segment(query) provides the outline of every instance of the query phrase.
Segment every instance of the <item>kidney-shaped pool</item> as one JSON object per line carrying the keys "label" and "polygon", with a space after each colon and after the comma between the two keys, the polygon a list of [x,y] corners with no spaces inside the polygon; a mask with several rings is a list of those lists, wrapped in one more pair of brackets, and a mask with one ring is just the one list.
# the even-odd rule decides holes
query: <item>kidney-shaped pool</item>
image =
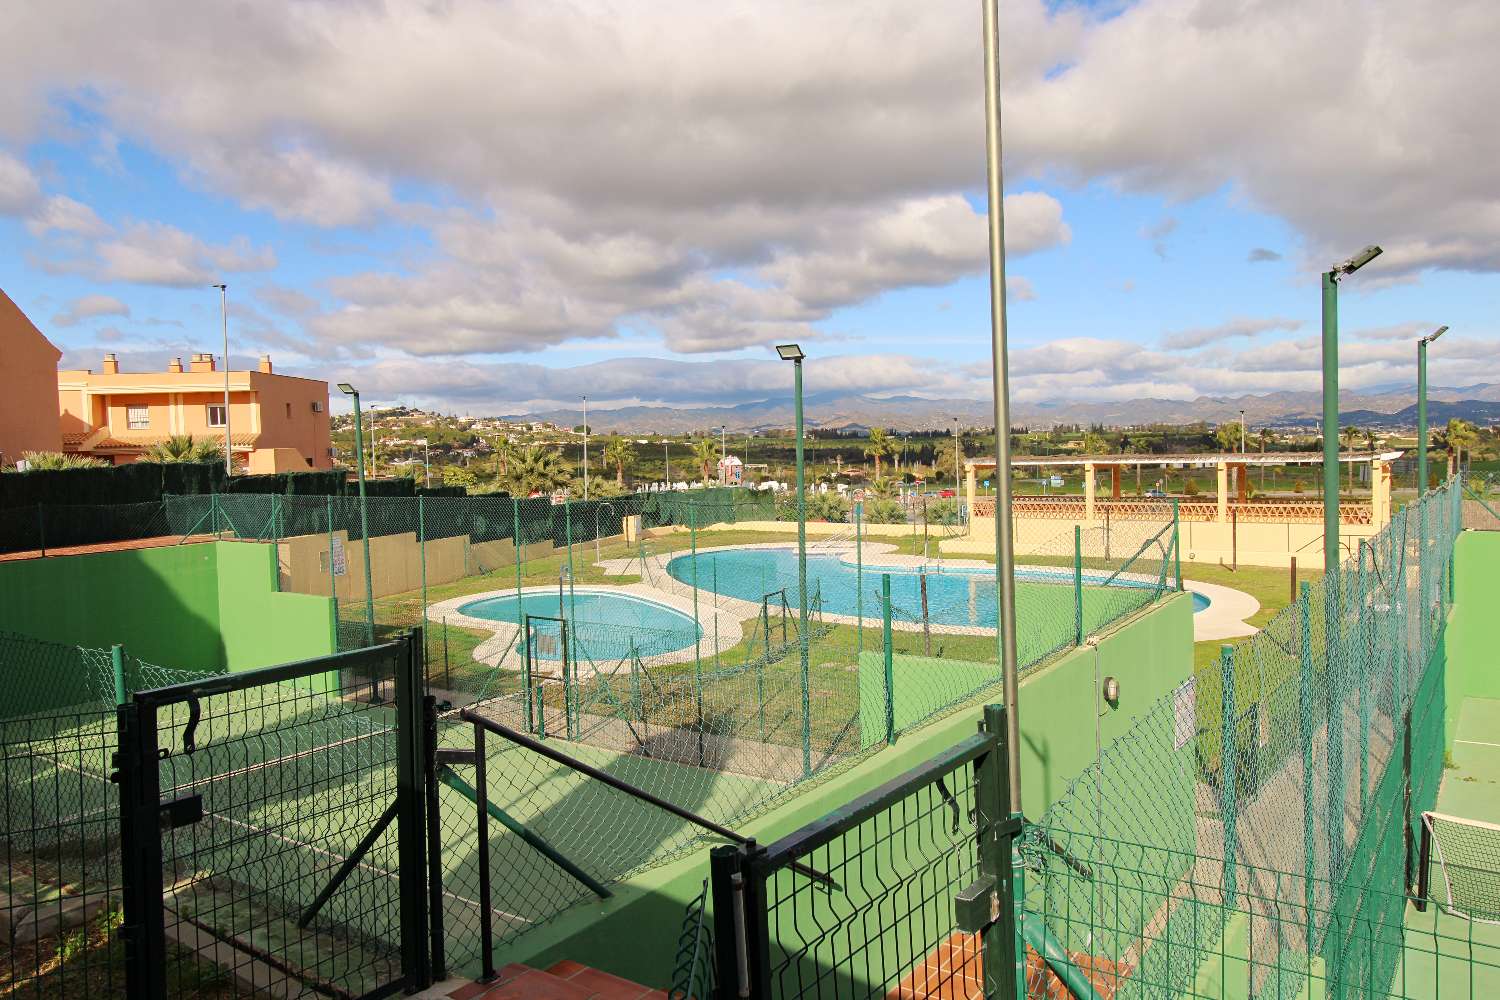
{"label": "kidney-shaped pool", "polygon": [[489,597],[466,603],[458,609],[461,614],[491,621],[518,624],[523,614],[533,616],[533,655],[542,659],[561,660],[561,630],[556,620],[563,617],[570,623],[569,638],[577,653],[595,660],[620,659],[634,652],[642,657],[675,651],[692,646],[701,633],[690,615],[667,606],[629,594],[581,588],[561,596],[554,590]]}

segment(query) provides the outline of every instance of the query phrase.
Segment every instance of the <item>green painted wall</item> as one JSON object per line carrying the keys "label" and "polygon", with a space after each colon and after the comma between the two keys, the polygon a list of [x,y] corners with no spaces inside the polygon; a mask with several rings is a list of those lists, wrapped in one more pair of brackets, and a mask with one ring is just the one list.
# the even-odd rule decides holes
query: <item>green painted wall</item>
{"label": "green painted wall", "polygon": [[1500,532],[1466,531],[1458,537],[1455,549],[1454,578],[1454,603],[1449,612],[1444,638],[1447,661],[1446,687],[1447,709],[1446,741],[1450,747],[1455,734],[1459,709],[1464,699],[1470,697],[1500,699],[1500,670],[1495,670],[1496,642],[1495,610],[1500,604]]}
{"label": "green painted wall", "polygon": [[[688,857],[646,871],[615,887],[612,899],[576,905],[549,924],[496,951],[497,964],[519,961],[540,968],[569,957],[652,986],[664,986],[685,907],[707,875],[707,846]],[[1027,815],[1037,816],[1094,757],[1094,649],[1084,648],[1068,654],[1022,682],[1023,796]],[[1127,730],[1132,720],[1192,674],[1192,613],[1190,596],[1177,595],[1106,633],[1098,651],[1100,673],[1119,677],[1122,691],[1118,706],[1107,706],[1099,724],[1105,744]],[[847,770],[827,778],[770,813],[747,824],[742,832],[768,844],[899,774],[917,766],[976,730],[979,698],[973,703],[908,734]],[[998,699],[998,688],[985,693],[990,701]]]}
{"label": "green painted wall", "polygon": [[135,656],[153,663],[186,669],[221,669],[226,661],[219,628],[218,544],[195,544],[0,562],[0,628],[56,642],[95,647],[123,644]]}
{"label": "green painted wall", "polygon": [[336,653],[336,626],[333,602],[328,597],[277,592],[276,550],[274,546],[237,543],[218,543],[218,591],[219,621],[225,647],[227,670],[240,671]]}
{"label": "green painted wall", "polygon": [[0,562],[0,629],[61,643],[93,647],[121,644],[134,656],[154,664],[181,669],[242,670],[334,652],[333,604],[327,597],[277,593],[274,546],[237,542],[218,542]]}

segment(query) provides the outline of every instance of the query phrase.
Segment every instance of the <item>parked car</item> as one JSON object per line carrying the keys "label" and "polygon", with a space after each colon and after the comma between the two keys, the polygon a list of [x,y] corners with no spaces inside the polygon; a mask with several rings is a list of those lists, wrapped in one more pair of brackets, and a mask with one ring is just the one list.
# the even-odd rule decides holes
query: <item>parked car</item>
{"label": "parked car", "polygon": [[1167,494],[1163,491],[1159,489],[1148,489],[1143,495],[1148,498],[1166,498]]}

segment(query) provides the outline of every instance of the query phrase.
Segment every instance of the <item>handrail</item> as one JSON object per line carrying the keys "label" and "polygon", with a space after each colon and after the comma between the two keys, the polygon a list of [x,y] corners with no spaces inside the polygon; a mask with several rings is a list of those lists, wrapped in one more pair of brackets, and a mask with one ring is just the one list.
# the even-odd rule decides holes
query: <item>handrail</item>
{"label": "handrail", "polygon": [[[745,845],[752,843],[751,839],[575,758],[529,736],[476,712],[471,707],[460,711],[460,718],[469,723],[508,740],[624,793],[670,813],[677,817],[738,844]],[[829,887],[837,887],[830,876],[805,865],[792,864],[797,871]]]}

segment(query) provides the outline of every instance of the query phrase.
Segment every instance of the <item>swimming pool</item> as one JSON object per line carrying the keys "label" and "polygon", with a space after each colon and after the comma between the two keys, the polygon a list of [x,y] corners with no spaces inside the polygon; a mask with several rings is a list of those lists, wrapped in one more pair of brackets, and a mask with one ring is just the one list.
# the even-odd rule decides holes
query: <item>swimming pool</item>
{"label": "swimming pool", "polygon": [[[522,613],[552,619],[565,616],[570,623],[569,640],[576,654],[595,660],[621,659],[633,652],[644,657],[692,647],[700,633],[691,616],[671,607],[628,594],[609,591],[578,589],[570,594],[565,591],[560,604],[558,592],[554,590],[488,597],[462,605],[457,611],[471,617],[514,624]],[[561,660],[560,628],[555,621],[534,621],[533,656],[548,660]]]}
{"label": "swimming pool", "polygon": [[[699,588],[759,605],[766,595],[787,588],[788,602],[796,604],[797,552],[788,548],[737,548],[698,553],[696,583]],[[930,622],[993,629],[997,621],[996,586],[991,568],[946,568],[927,572],[927,603]],[[809,592],[820,593],[825,613],[852,616],[859,612],[857,568],[836,555],[808,554],[807,575]],[[899,617],[915,618],[921,606],[921,574],[908,567],[865,566],[863,614],[879,619],[880,574],[891,574],[892,600]],[[1025,623],[1024,611],[1063,602],[1072,607],[1071,584],[1070,570],[1041,567],[1017,567],[1017,613]],[[1143,580],[1116,580],[1105,588],[1102,577],[1085,575],[1085,604],[1148,602],[1155,587]],[[672,578],[690,585],[694,583],[694,555],[682,555],[671,560],[666,567]],[[1194,613],[1209,606],[1208,598],[1193,592]]]}

